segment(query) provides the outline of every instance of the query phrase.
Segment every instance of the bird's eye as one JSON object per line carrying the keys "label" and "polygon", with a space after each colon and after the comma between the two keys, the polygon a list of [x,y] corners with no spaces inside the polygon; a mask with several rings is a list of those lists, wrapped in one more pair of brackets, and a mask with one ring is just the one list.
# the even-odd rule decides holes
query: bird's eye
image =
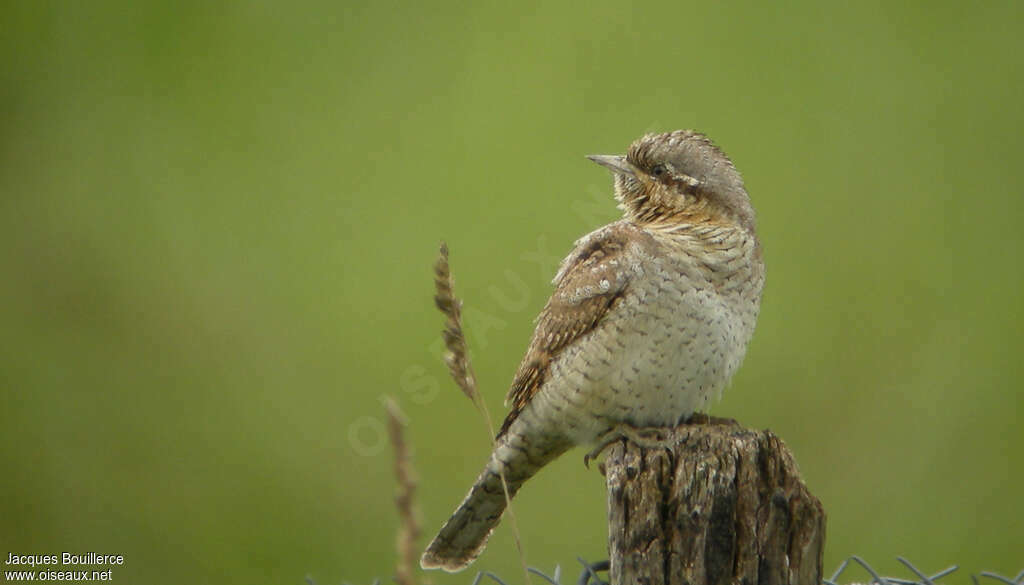
{"label": "bird's eye", "polygon": [[656,177],[661,178],[667,174],[667,169],[665,165],[661,164],[656,164],[652,169],[651,174]]}

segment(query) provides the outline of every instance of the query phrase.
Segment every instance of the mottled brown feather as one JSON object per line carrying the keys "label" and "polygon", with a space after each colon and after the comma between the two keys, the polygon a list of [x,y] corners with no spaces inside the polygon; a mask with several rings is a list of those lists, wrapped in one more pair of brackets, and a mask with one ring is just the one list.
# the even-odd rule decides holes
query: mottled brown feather
{"label": "mottled brown feather", "polygon": [[498,434],[503,435],[537,392],[543,387],[550,363],[568,346],[594,329],[626,290],[630,276],[626,261],[621,259],[630,240],[647,242],[652,241],[648,235],[631,223],[620,221],[579,240],[575,249],[565,260],[555,280],[555,290],[537,319],[537,324],[528,349],[518,369],[506,399],[511,408]]}

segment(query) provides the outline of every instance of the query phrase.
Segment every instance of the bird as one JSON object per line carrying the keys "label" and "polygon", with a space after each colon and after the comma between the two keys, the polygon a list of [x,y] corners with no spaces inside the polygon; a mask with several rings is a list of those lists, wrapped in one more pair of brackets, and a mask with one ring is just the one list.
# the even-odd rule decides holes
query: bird
{"label": "bird", "polygon": [[600,445],[644,429],[668,429],[685,422],[719,396],[741,364],[755,328],[765,276],[762,247],[756,233],[755,213],[741,176],[728,156],[705,135],[692,129],[646,134],[630,144],[626,155],[591,155],[587,158],[613,172],[614,196],[624,217],[581,237],[557,270],[552,295],[540,313],[527,350],[515,374],[505,404],[511,408],[496,437],[491,455],[470,491],[421,556],[420,567],[458,573],[478,557],[505,510],[509,498],[541,468],[575,446]]}

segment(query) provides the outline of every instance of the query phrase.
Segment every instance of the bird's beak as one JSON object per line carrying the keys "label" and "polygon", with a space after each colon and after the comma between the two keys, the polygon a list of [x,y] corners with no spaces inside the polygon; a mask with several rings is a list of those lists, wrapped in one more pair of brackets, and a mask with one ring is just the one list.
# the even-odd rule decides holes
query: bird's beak
{"label": "bird's beak", "polygon": [[588,159],[611,170],[613,173],[633,177],[637,177],[638,169],[625,159],[626,157],[618,155],[587,155]]}

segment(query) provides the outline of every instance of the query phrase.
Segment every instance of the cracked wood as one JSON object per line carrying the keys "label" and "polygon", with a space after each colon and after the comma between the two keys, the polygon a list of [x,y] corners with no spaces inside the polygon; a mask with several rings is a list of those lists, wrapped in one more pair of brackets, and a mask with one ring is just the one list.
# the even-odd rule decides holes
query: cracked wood
{"label": "cracked wood", "polygon": [[608,493],[610,573],[612,584],[707,585],[725,583],[760,585],[809,585],[821,583],[826,516],[821,504],[808,490],[786,445],[772,432],[743,429],[733,421],[712,419],[709,424],[685,424],[675,429],[665,447],[643,447],[623,440],[610,447],[605,465]]}

